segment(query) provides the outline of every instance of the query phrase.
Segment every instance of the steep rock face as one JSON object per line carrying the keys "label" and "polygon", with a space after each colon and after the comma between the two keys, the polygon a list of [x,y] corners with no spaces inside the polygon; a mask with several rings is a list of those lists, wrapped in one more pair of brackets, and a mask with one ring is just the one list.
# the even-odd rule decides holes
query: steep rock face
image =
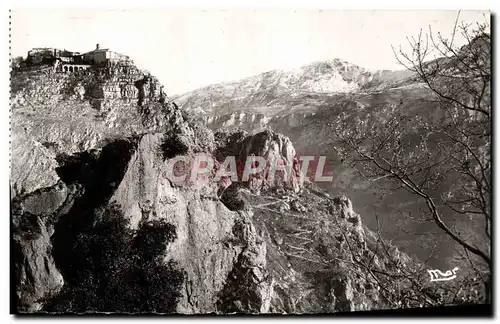
{"label": "steep rock face", "polygon": [[[40,310],[45,300],[58,292],[63,285],[63,278],[53,255],[53,241],[54,227],[72,210],[71,205],[83,195],[82,182],[73,180],[82,172],[92,181],[95,176],[88,169],[95,166],[92,158],[111,142],[117,139],[137,136],[148,131],[162,128],[168,123],[178,127],[183,115],[170,103],[164,101],[166,97],[156,79],[132,66],[126,73],[122,71],[92,70],[68,74],[58,73],[46,74],[31,70],[14,73],[11,79],[11,117],[12,121],[11,144],[11,183],[13,234],[13,252],[15,257],[18,310],[30,312]],[[139,95],[134,80],[139,80],[146,96],[138,107]],[[74,166],[67,169],[68,157],[76,153]]]}
{"label": "steep rock face", "polygon": [[52,243],[50,239],[54,231],[54,225],[60,216],[66,213],[72,205],[74,196],[79,189],[73,186],[68,187],[60,180],[56,185],[38,190],[23,197],[16,197],[13,203],[12,220],[13,224],[12,251],[14,255],[15,275],[17,287],[18,310],[30,312],[39,310],[42,306],[45,298],[55,295],[62,287],[64,283],[62,275],[55,265],[52,253]]}
{"label": "steep rock face", "polygon": [[[177,239],[168,246],[165,261],[174,260],[185,272],[185,280],[181,292],[182,296],[176,310],[181,313],[205,313],[226,311],[257,311],[266,312],[269,306],[270,290],[265,263],[266,250],[265,244],[257,234],[251,220],[252,214],[250,210],[231,211],[217,198],[218,184],[213,182],[200,186],[195,183],[179,184],[164,176],[162,165],[169,164],[169,159],[164,160],[158,150],[162,140],[163,134],[150,134],[142,138],[122,180],[111,200],[121,205],[125,216],[131,220],[131,226],[137,226],[141,220],[163,219],[176,227]],[[230,288],[235,276],[244,276],[249,281],[246,289],[259,296],[247,301],[241,301]],[[247,273],[257,273],[254,278]],[[242,308],[234,308],[234,302]]]}

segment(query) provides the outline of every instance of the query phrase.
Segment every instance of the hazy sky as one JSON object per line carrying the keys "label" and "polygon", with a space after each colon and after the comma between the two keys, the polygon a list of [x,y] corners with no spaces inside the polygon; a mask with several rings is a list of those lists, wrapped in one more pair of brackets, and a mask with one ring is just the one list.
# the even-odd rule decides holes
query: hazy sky
{"label": "hazy sky", "polygon": [[[12,56],[23,55],[32,47],[55,47],[84,52],[94,49],[96,44],[129,55],[139,67],[146,69],[158,77],[165,86],[167,94],[179,94],[209,84],[238,79],[274,69],[298,67],[313,61],[340,58],[369,69],[401,69],[395,59],[390,45],[406,44],[405,37],[417,35],[420,29],[430,26],[446,35],[450,34],[457,15],[456,11],[326,11],[273,9],[245,10],[215,10],[173,9],[120,11],[83,9],[71,10],[33,10],[19,10],[12,13],[11,38]],[[460,21],[489,21],[489,12],[461,11]]]}

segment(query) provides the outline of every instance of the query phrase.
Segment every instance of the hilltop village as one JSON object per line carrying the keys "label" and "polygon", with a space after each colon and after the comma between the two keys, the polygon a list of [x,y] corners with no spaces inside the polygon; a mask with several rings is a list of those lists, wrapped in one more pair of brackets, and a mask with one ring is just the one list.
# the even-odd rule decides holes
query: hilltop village
{"label": "hilltop village", "polygon": [[94,50],[84,53],[69,51],[65,49],[49,48],[34,48],[27,53],[27,57],[24,64],[30,67],[39,66],[50,72],[74,72],[88,69],[89,68],[107,68],[120,66],[125,67],[133,65],[133,61],[126,55],[112,51],[109,49],[101,48],[98,43]]}
{"label": "hilltop village", "polygon": [[13,71],[25,74],[25,78],[40,79],[36,82],[45,84],[52,82],[55,88],[59,88],[61,83],[66,85],[58,91],[84,99],[89,99],[93,107],[99,110],[113,105],[110,100],[119,99],[127,101],[136,100],[141,108],[146,101],[165,103],[168,99],[159,80],[147,71],[139,69],[129,56],[104,48],[97,43],[95,49],[84,53],[70,51],[51,47],[30,49],[25,57]]}

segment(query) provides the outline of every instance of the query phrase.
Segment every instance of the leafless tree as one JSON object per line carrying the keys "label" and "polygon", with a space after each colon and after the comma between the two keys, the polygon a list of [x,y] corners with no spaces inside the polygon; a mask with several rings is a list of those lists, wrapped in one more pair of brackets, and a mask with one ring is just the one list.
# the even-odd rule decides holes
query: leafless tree
{"label": "leafless tree", "polygon": [[[425,112],[411,112],[404,109],[387,109],[378,115],[373,114],[371,120],[354,120],[340,116],[335,126],[338,141],[337,150],[343,159],[369,180],[385,181],[385,185],[405,190],[419,198],[426,205],[421,217],[431,221],[460,247],[471,268],[484,283],[487,301],[491,293],[491,257],[490,253],[491,235],[491,72],[490,60],[491,56],[490,37],[487,24],[458,24],[458,16],[449,40],[430,28],[424,35],[421,30],[417,37],[407,38],[412,51],[406,52],[401,48],[393,50],[397,59],[404,67],[415,73],[416,77],[428,90],[426,99],[433,108]],[[460,34],[465,44],[457,46],[457,38]]]}

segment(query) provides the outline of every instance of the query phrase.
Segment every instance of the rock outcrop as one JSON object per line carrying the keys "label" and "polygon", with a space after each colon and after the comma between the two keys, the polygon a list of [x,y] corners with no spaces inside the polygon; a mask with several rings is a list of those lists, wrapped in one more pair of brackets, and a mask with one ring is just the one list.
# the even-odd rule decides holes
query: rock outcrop
{"label": "rock outcrop", "polygon": [[[58,154],[70,154],[101,148],[114,139],[136,136],[148,132],[162,131],[168,121],[178,128],[182,113],[168,100],[156,78],[131,66],[124,75],[116,71],[110,74],[89,70],[71,74],[56,73],[47,75],[29,71],[19,72],[12,76],[11,87],[11,152],[12,160],[11,195],[15,195],[29,192],[55,184],[58,178],[55,170],[59,164],[56,160]],[[140,87],[145,94],[142,98],[135,85],[136,81],[140,81]],[[130,89],[120,93],[120,87]]]}
{"label": "rock outcrop", "polygon": [[250,135],[245,132],[241,132],[229,133],[219,132],[215,134],[219,146],[216,152],[216,159],[221,162],[228,156],[234,156],[236,160],[238,179],[242,181],[245,165],[253,156],[264,158],[266,165],[255,177],[250,177],[248,181],[245,181],[245,186],[253,192],[265,191],[277,186],[288,188],[298,193],[302,185],[303,179],[300,175],[300,167],[298,157],[291,141],[287,137],[269,130],[267,130],[256,134]]}
{"label": "rock outcrop", "polygon": [[35,311],[42,307],[44,299],[54,295],[62,288],[64,281],[62,276],[55,264],[52,252],[53,250],[51,237],[54,232],[54,226],[60,216],[67,213],[72,204],[74,195],[79,189],[73,186],[68,187],[60,180],[56,185],[38,190],[22,197],[16,197],[13,201],[12,219],[14,231],[11,243],[15,269],[15,277],[17,289],[18,306],[20,310]]}

